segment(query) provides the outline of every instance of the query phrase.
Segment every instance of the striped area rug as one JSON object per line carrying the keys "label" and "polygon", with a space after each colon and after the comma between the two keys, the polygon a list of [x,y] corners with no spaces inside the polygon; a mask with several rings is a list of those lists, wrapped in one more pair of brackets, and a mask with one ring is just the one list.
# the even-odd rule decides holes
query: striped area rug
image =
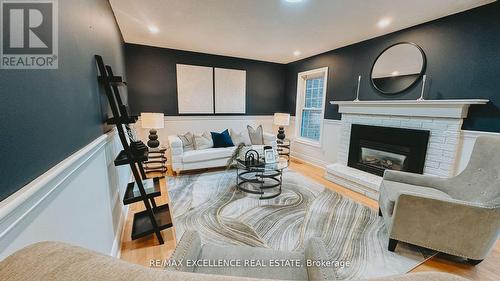
{"label": "striped area rug", "polygon": [[351,266],[337,268],[337,276],[339,280],[358,278],[378,277],[406,273],[435,254],[400,242],[395,253],[387,251],[388,240],[382,219],[378,217],[376,211],[334,192],[315,182],[291,170],[283,173],[283,190],[280,196],[267,200],[259,200],[254,196],[235,190],[236,172],[231,170],[211,172],[168,178],[168,187],[177,239],[187,230],[196,230],[200,233],[203,243],[222,245],[244,245],[269,248],[286,251],[302,251],[304,243],[309,237],[322,237],[332,260],[350,261]]}

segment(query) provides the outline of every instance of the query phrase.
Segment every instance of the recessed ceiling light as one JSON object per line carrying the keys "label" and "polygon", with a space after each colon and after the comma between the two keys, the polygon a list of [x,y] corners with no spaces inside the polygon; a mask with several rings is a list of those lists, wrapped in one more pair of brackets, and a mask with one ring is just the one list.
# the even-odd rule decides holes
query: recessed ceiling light
{"label": "recessed ceiling light", "polygon": [[398,71],[394,71],[390,74],[393,76],[395,76],[399,75],[399,72]]}
{"label": "recessed ceiling light", "polygon": [[298,3],[304,1],[302,0],[284,0],[285,2],[292,3]]}
{"label": "recessed ceiling light", "polygon": [[159,29],[158,27],[154,25],[150,25],[149,27],[148,25],[148,29],[150,33],[155,34],[159,33]]}
{"label": "recessed ceiling light", "polygon": [[297,50],[293,52],[293,55],[296,56],[296,57],[301,55],[301,52]]}
{"label": "recessed ceiling light", "polygon": [[384,28],[388,26],[389,26],[392,21],[392,19],[388,18],[384,18],[380,20],[379,20],[377,24],[378,27],[380,28]]}

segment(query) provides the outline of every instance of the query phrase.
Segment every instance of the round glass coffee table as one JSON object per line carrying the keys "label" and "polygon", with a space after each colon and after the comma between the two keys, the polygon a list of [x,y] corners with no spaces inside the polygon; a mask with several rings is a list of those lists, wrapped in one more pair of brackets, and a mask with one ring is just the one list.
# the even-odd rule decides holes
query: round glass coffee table
{"label": "round glass coffee table", "polygon": [[247,165],[242,161],[235,161],[235,163],[237,178],[236,183],[237,189],[247,193],[259,195],[259,199],[262,200],[274,198],[281,194],[282,186],[282,173],[284,169],[288,167],[288,160],[283,158],[278,158],[277,163],[263,163],[260,165]]}

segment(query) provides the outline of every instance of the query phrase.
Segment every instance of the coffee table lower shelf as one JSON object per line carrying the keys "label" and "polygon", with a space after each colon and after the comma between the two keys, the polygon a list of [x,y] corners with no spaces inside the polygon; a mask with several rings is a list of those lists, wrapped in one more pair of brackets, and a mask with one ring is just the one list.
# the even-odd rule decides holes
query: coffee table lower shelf
{"label": "coffee table lower shelf", "polygon": [[[280,195],[282,191],[282,170],[272,170],[268,171],[258,170],[253,170],[237,169],[237,189],[247,193],[253,194],[260,195],[259,199],[262,200],[271,199],[276,197]],[[247,185],[255,187],[251,189],[246,187]]]}
{"label": "coffee table lower shelf", "polygon": [[[155,233],[155,231],[152,224],[147,211],[146,210],[134,214],[131,239],[133,240]],[[173,226],[168,203],[163,205],[159,206],[154,209],[156,222],[160,231],[169,228]]]}

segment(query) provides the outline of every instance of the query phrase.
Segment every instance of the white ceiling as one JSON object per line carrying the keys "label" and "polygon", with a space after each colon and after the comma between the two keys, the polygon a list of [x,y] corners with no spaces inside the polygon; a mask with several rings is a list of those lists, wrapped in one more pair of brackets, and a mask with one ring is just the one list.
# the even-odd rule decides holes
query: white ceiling
{"label": "white ceiling", "polygon": [[[110,0],[113,9],[124,38],[126,42],[207,53],[276,62],[286,63],[375,37],[495,1],[488,0],[306,0],[296,3],[290,3],[284,0]],[[376,23],[383,18],[392,18],[392,23],[385,28],[379,28]],[[149,33],[148,27],[152,25],[156,25],[160,31],[156,34]],[[298,50],[302,53],[298,57],[292,53]]]}

